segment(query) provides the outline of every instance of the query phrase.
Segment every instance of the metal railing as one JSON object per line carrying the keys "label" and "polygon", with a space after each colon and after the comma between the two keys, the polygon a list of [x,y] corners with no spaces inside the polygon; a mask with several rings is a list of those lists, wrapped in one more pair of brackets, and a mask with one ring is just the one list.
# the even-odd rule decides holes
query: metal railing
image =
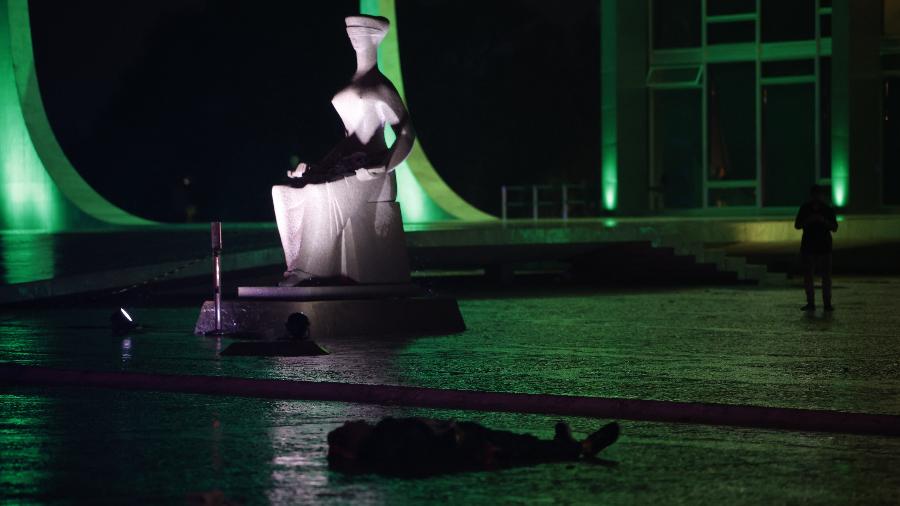
{"label": "metal railing", "polygon": [[[579,208],[584,216],[587,206],[587,200],[585,196],[587,186],[583,184],[563,184],[559,186],[545,185],[501,185],[501,214],[503,222],[508,219],[510,209],[526,209],[530,206],[532,219],[549,218],[559,216],[565,221]],[[541,213],[541,209],[547,209],[546,213]],[[560,214],[555,216],[554,209]]]}

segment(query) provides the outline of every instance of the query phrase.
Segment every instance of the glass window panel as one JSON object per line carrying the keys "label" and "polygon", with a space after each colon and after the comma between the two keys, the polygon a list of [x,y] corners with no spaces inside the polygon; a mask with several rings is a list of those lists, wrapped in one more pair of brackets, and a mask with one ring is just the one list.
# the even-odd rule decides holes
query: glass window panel
{"label": "glass window panel", "polygon": [[755,42],[755,21],[740,21],[742,22],[710,23],[707,26],[707,44],[713,44]]}
{"label": "glass window panel", "polygon": [[885,71],[893,71],[900,70],[900,54],[886,54],[882,56],[882,69]]}
{"label": "glass window panel", "polygon": [[796,40],[807,40],[815,38],[815,27],[816,5],[815,0],[762,0],[761,9],[761,38],[763,42],[791,41]]}
{"label": "glass window panel", "polygon": [[831,160],[832,158],[831,149],[831,60],[828,56],[820,59],[820,75],[819,79],[820,91],[820,170],[820,177],[826,179],[830,179],[831,175]]}
{"label": "glass window panel", "polygon": [[708,207],[714,207],[718,208],[756,206],[756,188],[750,187],[745,188],[713,188],[709,190]]}
{"label": "glass window panel", "polygon": [[702,140],[701,109],[702,89],[683,89],[681,90],[655,90],[653,94],[654,172],[657,187],[663,198],[662,208],[696,208],[702,206]]}
{"label": "glass window panel", "polygon": [[[581,147],[601,137],[600,35],[598,31],[599,1],[566,1],[566,9],[548,8],[545,2],[518,1],[514,10],[505,2],[479,2],[476,16],[447,16],[460,3],[456,0],[396,1],[400,21],[407,102],[416,118],[417,134],[436,167],[465,165],[469,171],[442,171],[442,178],[467,201],[494,214],[500,214],[498,189],[501,185],[544,184],[585,181],[594,189],[599,187],[600,148],[592,151]],[[459,142],[444,132],[470,132],[467,149],[459,149]],[[526,155],[521,147],[546,143],[556,148]],[[439,33],[454,33],[454,29],[466,35],[462,37],[434,37]],[[544,128],[563,124],[584,125],[579,129]],[[530,64],[542,69],[530,76]],[[558,171],[543,170],[548,166],[561,167]],[[523,104],[527,104],[528,114],[523,114]],[[519,87],[512,83],[529,83]]]}
{"label": "glass window panel", "polygon": [[755,80],[755,64],[751,62],[712,64],[708,65],[708,90],[709,180],[756,179]]}
{"label": "glass window panel", "polygon": [[894,36],[900,36],[900,0],[884,0],[883,5],[884,10],[883,15],[884,25],[883,29],[885,35]]}
{"label": "glass window panel", "polygon": [[820,36],[823,38],[828,38],[832,37],[832,26],[831,19],[832,19],[830,14],[820,15]]}
{"label": "glass window panel", "polygon": [[770,206],[798,206],[804,201],[808,193],[809,186],[815,182],[815,86],[811,84],[772,85],[763,87],[763,161],[762,165],[763,205]]}
{"label": "glass window panel", "polygon": [[884,161],[883,184],[882,183],[884,204],[895,206],[900,205],[900,150],[896,147],[900,145],[900,78],[890,77],[885,80],[883,105],[884,109],[883,122],[883,153]]}
{"label": "glass window panel", "polygon": [[663,49],[685,47],[698,47],[701,42],[701,31],[700,0],[653,0],[653,37],[655,49]]}
{"label": "glass window panel", "polygon": [[755,0],[707,0],[707,15],[711,16],[737,14],[753,13],[756,9],[756,4]]}
{"label": "glass window panel", "polygon": [[762,62],[762,77],[810,76],[815,75],[815,67],[813,59],[803,59],[801,60],[788,60],[768,61]]}
{"label": "glass window panel", "polygon": [[686,84],[693,85],[699,82],[700,66],[693,66],[691,67],[682,67],[670,68],[661,67],[651,68],[648,77],[648,84]]}

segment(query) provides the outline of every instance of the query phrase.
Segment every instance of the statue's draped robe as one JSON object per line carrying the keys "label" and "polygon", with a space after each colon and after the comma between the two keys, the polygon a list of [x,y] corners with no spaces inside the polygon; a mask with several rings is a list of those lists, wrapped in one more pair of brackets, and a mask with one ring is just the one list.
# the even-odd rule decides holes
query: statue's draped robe
{"label": "statue's draped robe", "polygon": [[289,186],[274,186],[272,192],[276,219],[284,250],[288,273],[323,278],[342,276],[363,283],[400,283],[409,281],[408,261],[399,206],[396,202],[396,178],[393,172],[387,173],[382,172],[365,178],[353,175],[331,182],[307,185],[301,188]]}

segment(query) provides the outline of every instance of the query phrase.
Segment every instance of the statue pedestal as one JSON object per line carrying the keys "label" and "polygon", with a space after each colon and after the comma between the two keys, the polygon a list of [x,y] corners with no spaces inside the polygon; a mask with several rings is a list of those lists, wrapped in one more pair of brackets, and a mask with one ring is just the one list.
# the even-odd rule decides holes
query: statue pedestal
{"label": "statue pedestal", "polygon": [[341,276],[347,277],[363,285],[381,285],[391,283],[410,283],[409,263],[400,206],[396,201],[368,202],[369,198],[392,198],[393,179],[392,175],[368,181],[357,181],[353,176],[336,182],[296,188],[280,185],[272,188],[274,208],[288,271],[300,271],[322,278]]}
{"label": "statue pedestal", "polygon": [[[310,320],[310,338],[314,340],[327,338],[443,335],[465,331],[465,326],[455,298],[423,296],[421,289],[411,284],[395,285],[362,285],[307,287],[240,287],[238,299],[222,301],[222,326],[226,336],[232,334],[240,337],[271,340],[285,337],[285,323],[291,314],[301,312]],[[194,332],[200,335],[215,329],[214,302],[207,301],[203,304]]]}
{"label": "statue pedestal", "polygon": [[359,299],[397,297],[420,297],[425,295],[423,291],[419,286],[409,283],[401,284],[372,284],[320,286],[274,287],[267,286],[261,287],[238,287],[238,297],[249,299],[305,301],[344,299]]}

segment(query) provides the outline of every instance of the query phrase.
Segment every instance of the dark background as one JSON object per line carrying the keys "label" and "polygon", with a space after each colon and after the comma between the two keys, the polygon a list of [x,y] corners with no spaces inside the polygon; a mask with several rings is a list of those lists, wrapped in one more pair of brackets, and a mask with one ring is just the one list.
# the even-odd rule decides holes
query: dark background
{"label": "dark background", "polygon": [[[130,2],[96,1],[88,2],[30,1],[36,64],[46,109],[63,150],[88,182],[118,206],[147,218],[184,222],[188,205],[197,208],[193,220],[272,220],[270,186],[280,181],[293,156],[315,161],[343,134],[340,121],[330,105],[331,96],[347,82],[356,62],[342,25],[344,16],[358,12],[357,1],[251,3],[246,1],[172,0]],[[495,1],[399,0],[397,9],[404,76],[410,111],[425,150],[446,181],[467,200],[490,212],[499,213],[499,188],[501,184],[579,183],[599,186],[600,146],[600,43],[598,1],[569,0],[564,9],[539,0]]]}

